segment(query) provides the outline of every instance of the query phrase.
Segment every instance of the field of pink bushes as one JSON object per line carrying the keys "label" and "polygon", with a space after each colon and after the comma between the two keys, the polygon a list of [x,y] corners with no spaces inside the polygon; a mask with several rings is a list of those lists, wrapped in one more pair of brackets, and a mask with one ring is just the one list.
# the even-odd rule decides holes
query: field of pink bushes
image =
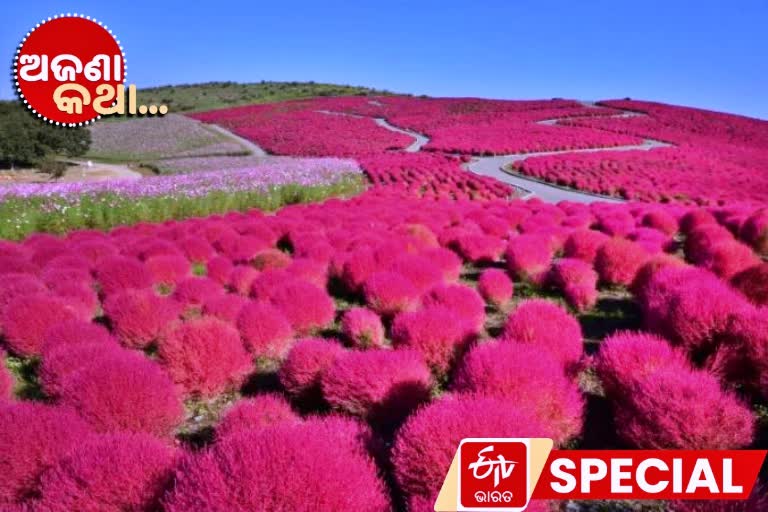
{"label": "field of pink bushes", "polygon": [[[285,207],[271,216],[258,211],[122,227],[107,231],[75,231],[61,238],[37,233],[18,243],[0,242],[0,332],[10,371],[0,365],[0,507],[11,510],[72,511],[190,511],[429,510],[460,439],[481,436],[546,436],[561,446],[592,448],[744,448],[758,446],[763,433],[758,413],[768,397],[768,210],[745,207],[695,207],[641,203],[610,205],[511,200],[489,193],[480,197],[457,193],[467,181],[450,181],[451,194],[425,193],[418,197],[397,187],[380,186],[353,199]],[[433,185],[440,174],[417,178]],[[548,510],[549,504],[535,502],[533,510]]]}

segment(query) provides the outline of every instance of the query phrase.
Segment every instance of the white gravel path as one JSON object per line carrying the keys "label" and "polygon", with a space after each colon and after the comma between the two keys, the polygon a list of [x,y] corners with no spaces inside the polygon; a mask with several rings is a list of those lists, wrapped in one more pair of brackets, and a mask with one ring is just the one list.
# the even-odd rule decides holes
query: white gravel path
{"label": "white gravel path", "polygon": [[268,156],[268,153],[256,144],[246,139],[241,137],[218,125],[214,124],[205,125],[223,135],[227,136],[236,140],[255,156],[261,157]]}

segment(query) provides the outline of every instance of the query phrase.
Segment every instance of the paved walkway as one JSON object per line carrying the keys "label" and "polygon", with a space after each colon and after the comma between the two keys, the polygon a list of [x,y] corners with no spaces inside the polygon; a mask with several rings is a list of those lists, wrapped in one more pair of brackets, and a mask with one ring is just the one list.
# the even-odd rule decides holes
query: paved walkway
{"label": "paved walkway", "polygon": [[207,124],[206,126],[223,135],[227,136],[236,140],[252,153],[253,156],[260,156],[258,157],[268,156],[267,152],[253,142],[241,137],[230,131],[216,124]]}

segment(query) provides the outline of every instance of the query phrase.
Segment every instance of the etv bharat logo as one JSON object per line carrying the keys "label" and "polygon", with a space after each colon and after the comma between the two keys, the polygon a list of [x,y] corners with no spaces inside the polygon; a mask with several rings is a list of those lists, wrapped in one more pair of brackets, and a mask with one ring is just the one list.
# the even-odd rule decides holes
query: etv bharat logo
{"label": "etv bharat logo", "polygon": [[525,510],[552,448],[552,441],[547,439],[480,438],[469,438],[462,441],[435,504],[435,510],[441,512],[501,511],[508,512],[520,512]]}

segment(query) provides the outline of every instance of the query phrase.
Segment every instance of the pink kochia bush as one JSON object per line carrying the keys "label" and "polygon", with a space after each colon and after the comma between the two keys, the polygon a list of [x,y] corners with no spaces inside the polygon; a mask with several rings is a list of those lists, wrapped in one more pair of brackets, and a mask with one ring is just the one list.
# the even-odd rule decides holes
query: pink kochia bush
{"label": "pink kochia bush", "polygon": [[616,408],[617,433],[634,448],[651,449],[733,449],[744,448],[752,443],[754,432],[754,418],[749,408],[734,395],[721,389],[719,381],[709,373],[702,371],[673,371],[664,368],[646,378],[630,379],[629,399]]}
{"label": "pink kochia bush", "polygon": [[326,328],[333,322],[335,314],[334,302],[326,291],[308,282],[296,280],[285,284],[275,291],[270,300],[273,305],[282,311],[297,334],[302,335],[308,335]]}
{"label": "pink kochia bush", "polygon": [[532,299],[523,302],[512,312],[505,323],[501,339],[534,345],[545,351],[550,352],[569,371],[578,363],[583,354],[583,339],[580,325],[577,320],[566,312],[563,308],[552,302],[541,299]]}
{"label": "pink kochia bush", "polygon": [[598,281],[598,275],[590,265],[582,260],[574,258],[565,258],[557,261],[551,268],[549,280],[555,288],[562,291],[568,304],[577,311],[583,311],[591,308],[595,305],[598,295],[597,285]]}
{"label": "pink kochia bush", "polygon": [[3,332],[8,348],[16,354],[24,356],[31,356],[40,354],[47,329],[53,324],[64,321],[82,319],[82,315],[64,299],[51,295],[41,294],[18,297],[5,308],[2,320]]}
{"label": "pink kochia bush", "polygon": [[[363,512],[386,512],[392,508],[383,482],[377,474],[376,466],[360,444],[345,431],[323,426],[318,420],[300,424],[282,423],[268,428],[246,431],[226,437],[202,453],[188,455],[176,472],[174,487],[164,499],[164,511],[169,512],[184,512],[192,510],[204,510],[214,512],[245,512],[255,510],[268,510],[276,512],[307,512],[319,510],[353,510]],[[285,475],[278,486],[267,475]]]}
{"label": "pink kochia bush", "polygon": [[400,274],[392,272],[377,272],[367,279],[363,287],[365,299],[370,308],[381,315],[390,316],[400,312],[412,310],[418,302],[419,292],[411,282]]}
{"label": "pink kochia bush", "polygon": [[87,341],[82,343],[62,344],[51,348],[44,353],[37,372],[38,380],[42,389],[48,397],[57,398],[61,390],[61,384],[70,374],[90,365],[95,364],[101,359],[115,354],[124,353],[124,349],[114,341],[108,343]]}
{"label": "pink kochia bush", "polygon": [[569,235],[564,244],[564,256],[568,258],[575,258],[583,260],[589,263],[593,263],[601,246],[611,238],[602,232],[588,229],[584,229],[575,231]]}
{"label": "pink kochia bush", "polygon": [[31,495],[36,488],[39,476],[62,456],[88,438],[90,431],[87,425],[73,410],[32,402],[0,403],[0,471],[4,482],[0,487],[0,504],[20,501]]}
{"label": "pink kochia bush", "polygon": [[531,410],[541,423],[549,427],[557,444],[562,444],[581,433],[584,402],[576,383],[567,377],[560,362],[551,355],[532,345],[494,341],[476,346],[465,357],[455,372],[452,389],[459,392],[496,397],[514,401],[515,407]]}
{"label": "pink kochia bush", "polygon": [[343,353],[343,347],[335,341],[316,338],[311,338],[298,341],[289,352],[279,371],[279,380],[289,396],[300,401],[317,399],[320,394],[320,385],[322,374],[334,362],[337,357]]}
{"label": "pink kochia bush", "polygon": [[78,319],[71,319],[53,324],[47,329],[43,337],[42,350],[44,353],[63,345],[72,345],[81,343],[110,344],[116,344],[116,340],[104,326],[94,323]]}
{"label": "pink kochia bush", "polygon": [[391,333],[393,344],[397,349],[404,348],[413,349],[421,353],[428,365],[439,375],[445,376],[456,358],[464,351],[469,340],[466,330],[465,323],[456,317],[455,313],[443,307],[433,306],[418,311],[402,313],[395,317],[392,326]]}
{"label": "pink kochia bush", "polygon": [[82,443],[61,459],[42,475],[39,487],[40,500],[36,505],[36,510],[51,512],[69,512],[75,510],[85,512],[115,512],[149,510],[156,508],[162,495],[170,484],[176,459],[175,450],[166,443],[146,434],[120,433],[94,436]]}
{"label": "pink kochia bush", "polygon": [[595,366],[607,397],[613,400],[624,401],[631,398],[625,394],[632,389],[627,387],[629,379],[642,379],[647,378],[655,372],[662,369],[669,369],[673,371],[688,371],[691,367],[684,353],[678,349],[672,347],[668,341],[657,336],[641,332],[625,332],[614,334],[605,339],[600,347],[600,351],[596,359]]}
{"label": "pink kochia bush", "polygon": [[242,342],[238,331],[229,324],[212,317],[204,317],[180,323],[168,329],[159,342],[158,353],[160,361],[174,382],[182,386],[186,393],[204,397],[209,397],[239,386],[252,369],[251,359]]}
{"label": "pink kochia bush", "polygon": [[366,308],[362,308],[358,307],[347,310],[343,315],[341,323],[344,336],[353,347],[364,349],[381,347],[384,343],[384,327],[380,317],[372,311]]}
{"label": "pink kochia bush", "polygon": [[456,284],[437,285],[422,297],[422,303],[425,308],[435,307],[447,309],[463,321],[469,334],[476,334],[482,330],[485,320],[485,304],[478,292],[467,286]]}
{"label": "pink kochia bush", "polygon": [[409,418],[398,432],[391,457],[395,479],[400,490],[409,501],[419,497],[433,502],[442,485],[460,440],[470,437],[551,437],[551,430],[541,423],[529,412],[517,408],[506,401],[494,398],[462,396],[446,396],[419,410]]}
{"label": "pink kochia bush", "polygon": [[290,348],[294,332],[290,324],[280,310],[267,303],[253,302],[241,307],[237,317],[236,324],[247,349],[257,357],[276,359],[283,358]]}
{"label": "pink kochia bush", "polygon": [[633,281],[639,269],[648,258],[646,250],[636,242],[620,238],[612,238],[604,243],[597,252],[594,263],[602,281],[608,284],[629,286]]}
{"label": "pink kochia bush", "polygon": [[282,396],[275,394],[262,394],[254,397],[238,400],[233,407],[226,411],[224,415],[216,427],[216,438],[220,439],[244,431],[265,428],[280,423],[297,423],[301,421],[300,417],[293,411],[290,405]]}
{"label": "pink kochia bush", "polygon": [[97,432],[115,432],[119,431],[144,432],[166,438],[170,436],[183,417],[183,410],[180,397],[171,380],[159,365],[140,354],[127,352],[112,354],[108,357],[102,358],[66,376],[61,383],[60,402],[75,409]]}
{"label": "pink kochia bush", "polygon": [[500,269],[488,269],[483,271],[478,280],[478,292],[488,303],[498,307],[503,307],[511,300],[514,290],[513,284],[506,272]]}
{"label": "pink kochia bush", "polygon": [[515,275],[521,279],[540,285],[553,256],[553,251],[547,237],[534,234],[525,234],[512,239],[509,243],[506,252],[507,267],[511,274]]}
{"label": "pink kochia bush", "polygon": [[104,303],[105,314],[109,318],[113,333],[117,336],[121,343],[130,348],[145,348],[157,340],[166,326],[178,318],[182,308],[174,301],[166,297],[159,296],[149,289],[144,290],[131,290],[111,296]]}
{"label": "pink kochia bush", "polygon": [[762,263],[757,265],[750,267],[734,275],[730,283],[756,305],[763,306],[768,305],[768,263]]}
{"label": "pink kochia bush", "polygon": [[101,288],[103,294],[108,295],[117,292],[133,289],[149,288],[153,283],[152,274],[143,263],[135,259],[122,256],[114,256],[102,260],[97,266],[95,270],[97,280]]}
{"label": "pink kochia bush", "polygon": [[[409,350],[374,350],[370,351],[348,351],[340,355],[322,374],[321,385],[324,398],[334,409],[366,419],[375,424],[395,426],[415,408],[429,399],[432,382],[432,376],[420,353]],[[372,380],[371,375],[377,376]]]}

